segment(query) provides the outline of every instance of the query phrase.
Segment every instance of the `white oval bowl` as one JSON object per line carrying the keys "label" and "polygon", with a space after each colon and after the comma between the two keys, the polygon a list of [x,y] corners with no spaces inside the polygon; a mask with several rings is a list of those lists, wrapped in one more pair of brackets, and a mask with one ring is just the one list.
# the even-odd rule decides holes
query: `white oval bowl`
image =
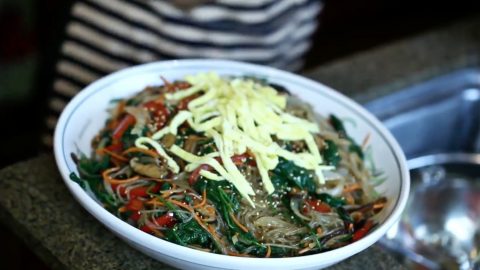
{"label": "white oval bowl", "polygon": [[[291,73],[264,66],[221,60],[194,59],[157,62],[133,67],[116,72],[96,81],[87,87],[72,99],[63,111],[56,127],[54,139],[54,152],[57,165],[66,185],[79,203],[110,230],[133,247],[154,258],[176,267],[186,269],[317,269],[326,267],[341,261],[367,248],[380,239],[393,224],[398,220],[407,200],[410,182],[404,154],[396,141],[386,128],[373,116],[359,105],[347,97],[324,85]],[[143,232],[121,220],[103,208],[78,185],[69,178],[71,172],[79,173],[69,153],[91,153],[91,140],[103,126],[108,116],[107,109],[109,102],[113,99],[128,97],[142,90],[146,86],[163,84],[160,75],[170,81],[181,79],[186,75],[214,71],[221,75],[253,75],[286,87],[290,92],[311,105],[317,114],[326,115],[333,113],[342,118],[348,118],[356,122],[355,126],[346,123],[347,132],[359,143],[370,133],[370,144],[373,149],[373,156],[376,166],[385,172],[387,180],[376,189],[388,199],[388,204],[379,215],[380,224],[365,237],[358,241],[337,249],[313,255],[283,258],[249,258],[229,256],[199,251],[172,243]]]}

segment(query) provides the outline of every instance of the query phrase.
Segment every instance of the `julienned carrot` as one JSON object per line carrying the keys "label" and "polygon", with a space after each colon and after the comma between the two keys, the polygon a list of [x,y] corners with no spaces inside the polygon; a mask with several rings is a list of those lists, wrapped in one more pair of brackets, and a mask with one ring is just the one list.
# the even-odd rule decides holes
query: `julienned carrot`
{"label": "julienned carrot", "polygon": [[234,222],[242,231],[247,232],[248,232],[248,228],[247,228],[242,224],[240,222],[235,216],[232,212],[230,212],[230,216]]}
{"label": "julienned carrot", "polygon": [[211,224],[208,225],[208,227],[204,224],[198,216],[195,215],[197,222],[201,223],[200,225],[208,232],[210,233],[215,242],[219,243],[220,246],[221,244],[221,252],[224,254],[233,255],[235,256],[236,254],[240,255],[240,254],[232,252],[226,250],[224,243],[218,235],[215,230],[214,226]]}
{"label": "julienned carrot", "polygon": [[227,251],[227,254],[231,256],[242,257],[253,257],[247,254],[249,253],[238,253],[230,251]]}
{"label": "julienned carrot", "polygon": [[121,168],[117,167],[113,167],[108,169],[107,169],[102,172],[102,176],[105,181],[112,185],[116,185],[134,182],[140,179],[140,176],[137,175],[126,179],[118,179],[112,178],[109,174],[113,172],[117,171]]}
{"label": "julienned carrot", "polygon": [[165,237],[165,235],[160,231],[156,229],[152,228],[150,228],[154,233],[156,236],[164,238],[162,237]]}
{"label": "julienned carrot", "polygon": [[128,159],[119,154],[116,153],[105,148],[102,148],[97,150],[97,153],[105,153],[122,162],[127,162],[128,160]]}
{"label": "julienned carrot", "polygon": [[162,202],[157,199],[159,198],[154,198],[144,203],[147,204],[157,206],[162,206],[166,205]]}
{"label": "julienned carrot", "polygon": [[164,198],[165,199],[171,196],[172,194],[177,193],[179,192],[177,191],[168,190],[166,191],[161,191],[162,195],[161,194],[162,198]]}
{"label": "julienned carrot", "polygon": [[172,203],[173,204],[174,204],[191,212],[194,214],[194,209],[190,206],[186,204],[179,202],[175,200],[168,199],[167,201]]}
{"label": "julienned carrot", "polygon": [[[217,235],[214,229],[211,229],[204,224],[204,223],[195,212],[193,208],[187,205],[174,200],[169,200],[171,199],[167,200],[167,201],[172,203],[187,210],[192,214],[194,218],[201,227],[206,231],[210,233],[215,242],[220,243],[221,243],[220,237]],[[222,249],[222,253],[227,255],[227,251],[224,249]]]}
{"label": "julienned carrot", "polygon": [[343,192],[347,193],[357,189],[361,189],[362,188],[360,184],[358,183],[351,183],[353,184],[346,185],[343,190]]}
{"label": "julienned carrot", "polygon": [[122,152],[122,155],[125,155],[129,153],[138,152],[148,155],[152,157],[157,158],[159,157],[159,154],[156,152],[152,150],[145,149],[137,147],[131,147]]}
{"label": "julienned carrot", "polygon": [[270,245],[267,245],[267,251],[265,257],[268,258],[271,256],[271,249]]}
{"label": "julienned carrot", "polygon": [[367,146],[369,142],[371,137],[371,133],[369,132],[365,137],[363,141],[361,147],[363,148],[361,149],[366,149]]}
{"label": "julienned carrot", "polygon": [[160,77],[163,82],[165,86],[165,87],[170,88],[172,84],[165,78],[162,76],[160,76]]}
{"label": "julienned carrot", "polygon": [[199,208],[205,205],[207,200],[207,198],[206,189],[203,189],[202,194],[202,200],[199,204],[192,206],[195,208]]}
{"label": "julienned carrot", "polygon": [[309,251],[313,249],[314,248],[309,245],[307,245],[307,246],[299,251],[298,254],[302,254]]}

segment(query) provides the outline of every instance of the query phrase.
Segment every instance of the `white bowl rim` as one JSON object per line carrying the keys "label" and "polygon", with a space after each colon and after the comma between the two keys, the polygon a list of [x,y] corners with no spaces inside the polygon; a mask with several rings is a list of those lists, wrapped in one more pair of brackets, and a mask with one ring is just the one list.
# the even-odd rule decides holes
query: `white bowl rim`
{"label": "white bowl rim", "polygon": [[[287,264],[298,267],[311,267],[322,263],[335,262],[351,256],[365,249],[380,239],[393,224],[398,221],[406,205],[410,186],[409,175],[405,157],[398,143],[380,121],[358,104],[344,95],[329,87],[305,77],[275,68],[230,60],[196,59],[182,59],[153,62],[126,68],[108,75],[92,83],[74,97],[63,110],[56,127],[54,137],[54,154],[57,165],[65,183],[80,204],[98,220],[112,231],[112,224],[116,231],[129,240],[152,251],[169,250],[175,250],[178,255],[187,252],[201,261],[206,262],[210,260],[221,260],[223,264],[233,266],[249,266],[260,267],[275,264]],[[121,220],[101,206],[68,177],[73,170],[68,166],[67,161],[69,154],[63,152],[64,138],[63,134],[67,123],[75,108],[97,91],[103,89],[120,78],[150,70],[173,67],[177,68],[197,66],[198,65],[213,69],[220,66],[226,66],[244,69],[261,74],[276,74],[314,89],[319,89],[318,93],[328,98],[333,99],[352,110],[360,116],[374,128],[386,143],[396,160],[400,181],[399,195],[392,212],[388,216],[385,221],[363,238],[358,241],[336,249],[316,254],[303,256],[276,258],[245,258],[205,252],[186,247],[164,240],[143,232]],[[160,252],[164,255],[191,263],[192,261],[169,255],[164,252]],[[200,265],[207,266],[211,265],[193,262]],[[148,247],[142,243],[150,243]]]}

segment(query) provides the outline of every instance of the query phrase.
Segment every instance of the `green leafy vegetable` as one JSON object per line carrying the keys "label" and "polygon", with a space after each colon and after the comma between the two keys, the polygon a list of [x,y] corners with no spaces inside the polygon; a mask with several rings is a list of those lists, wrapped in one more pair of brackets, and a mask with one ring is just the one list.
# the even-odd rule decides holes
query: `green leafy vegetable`
{"label": "green leafy vegetable", "polygon": [[339,133],[339,136],[346,139],[350,141],[349,151],[355,153],[363,160],[364,156],[362,148],[350,137],[348,135],[342,121],[337,117],[335,115],[331,114],[329,119],[331,124],[335,130]]}
{"label": "green leafy vegetable", "polygon": [[[231,216],[240,210],[240,204],[238,192],[232,185],[232,184],[226,181],[212,181],[201,177],[195,184],[194,188],[199,192],[203,191],[205,188],[208,199],[215,205],[228,227],[227,233],[227,237],[231,243],[235,246],[236,249],[242,252],[248,248],[250,249],[249,253],[258,256],[266,255],[266,247],[262,244],[249,232],[244,232],[233,220]],[[281,251],[276,249],[277,253]],[[254,246],[254,249],[249,247]]]}
{"label": "green leafy vegetable", "polygon": [[306,190],[310,193],[314,193],[316,189],[314,178],[314,172],[310,171],[295,165],[293,161],[289,161],[283,158],[279,158],[279,162],[276,168],[272,172],[271,180],[276,189],[277,190],[281,190],[287,187],[291,187],[295,186]]}
{"label": "green leafy vegetable", "polygon": [[336,209],[337,213],[342,220],[343,220],[345,228],[348,232],[352,232],[354,228],[353,227],[353,223],[354,223],[353,219],[346,210],[342,207],[337,207]]}
{"label": "green leafy vegetable", "polygon": [[332,207],[334,207],[334,208],[342,206],[346,204],[345,200],[341,198],[334,197],[329,194],[325,193],[319,193],[321,194],[316,194],[315,197],[326,203]]}
{"label": "green leafy vegetable", "polygon": [[[135,141],[139,136],[131,133],[132,127],[131,127],[127,129],[122,136],[121,139],[123,146],[124,149],[127,149],[131,147],[135,146]],[[146,131],[144,128],[143,132],[145,135],[145,131]]]}
{"label": "green leafy vegetable", "polygon": [[351,139],[349,137],[349,139],[352,143],[349,147],[349,151],[352,152],[357,153],[358,156],[362,159],[364,159],[364,156],[362,148]]}
{"label": "green leafy vegetable", "polygon": [[90,189],[93,194],[99,201],[103,203],[106,208],[110,210],[116,209],[118,203],[115,198],[110,195],[105,189],[103,184],[103,180],[101,174],[102,171],[108,168],[110,159],[108,155],[99,160],[90,159],[81,154],[81,157],[78,161],[77,167],[79,171],[80,175],[78,176],[74,173],[70,173],[70,179],[79,184],[82,188],[86,189]]}
{"label": "green leafy vegetable", "polygon": [[187,222],[177,223],[174,227],[165,231],[165,235],[166,239],[172,242],[177,243],[184,246],[195,244],[199,245],[203,247],[210,247],[212,241],[210,241],[210,235],[193,219],[191,219]]}
{"label": "green leafy vegetable", "polygon": [[198,154],[202,155],[206,155],[208,154],[216,151],[216,147],[213,138],[207,138],[197,142]]}
{"label": "green leafy vegetable", "polygon": [[322,150],[322,154],[324,158],[327,165],[337,166],[341,159],[341,157],[339,153],[337,145],[332,141],[330,140],[325,140],[326,147]]}

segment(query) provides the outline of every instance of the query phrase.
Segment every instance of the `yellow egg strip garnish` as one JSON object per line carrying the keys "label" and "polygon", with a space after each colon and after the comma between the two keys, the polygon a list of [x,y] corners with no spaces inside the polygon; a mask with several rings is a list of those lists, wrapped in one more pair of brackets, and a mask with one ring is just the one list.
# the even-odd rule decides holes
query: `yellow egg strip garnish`
{"label": "yellow egg strip garnish", "polygon": [[191,118],[192,117],[192,113],[188,111],[180,111],[171,121],[169,128],[170,133],[174,135],[177,135],[177,131],[179,126],[185,122],[186,120]]}
{"label": "yellow egg strip garnish", "polygon": [[159,155],[163,157],[167,162],[168,167],[175,173],[179,173],[180,168],[179,167],[177,163],[166,153],[161,145],[156,141],[150,138],[146,137],[140,137],[135,141],[135,145],[140,148],[147,149],[149,148],[145,146],[145,144],[149,144],[151,146],[157,151]]}
{"label": "yellow egg strip garnish", "polygon": [[[292,161],[298,166],[314,171],[319,185],[325,183],[322,171],[335,169],[331,166],[322,165],[322,158],[314,139],[313,134],[319,132],[319,126],[315,123],[295,116],[285,112],[287,101],[286,95],[280,95],[274,88],[257,83],[251,80],[239,79],[228,80],[214,73],[203,73],[193,76],[187,76],[186,81],[193,85],[188,89],[166,95],[167,100],[177,101],[195,94],[202,92],[203,94],[189,102],[187,111],[181,111],[170,121],[170,125],[154,134],[151,139],[144,137],[137,139],[136,144],[145,147],[142,143],[149,143],[163,157],[167,160],[168,166],[175,170],[177,166],[165,152],[158,143],[151,143],[169,133],[176,135],[178,127],[186,121],[197,132],[204,132],[208,137],[212,137],[219,152],[203,156],[196,156],[174,145],[168,151],[189,163],[186,167],[187,172],[193,170],[202,164],[209,164],[216,173],[204,170],[200,170],[200,175],[212,180],[220,180],[225,179],[233,184],[244,198],[253,206],[253,202],[250,197],[255,194],[250,184],[231,159],[233,155],[245,153],[249,149],[253,153],[263,184],[264,189],[270,194],[274,192],[274,187],[269,176],[269,171],[277,167],[279,156]],[[309,151],[301,153],[294,153],[281,148],[272,138],[273,135],[282,140],[304,140]],[[214,155],[221,158],[222,164],[215,160]]]}

